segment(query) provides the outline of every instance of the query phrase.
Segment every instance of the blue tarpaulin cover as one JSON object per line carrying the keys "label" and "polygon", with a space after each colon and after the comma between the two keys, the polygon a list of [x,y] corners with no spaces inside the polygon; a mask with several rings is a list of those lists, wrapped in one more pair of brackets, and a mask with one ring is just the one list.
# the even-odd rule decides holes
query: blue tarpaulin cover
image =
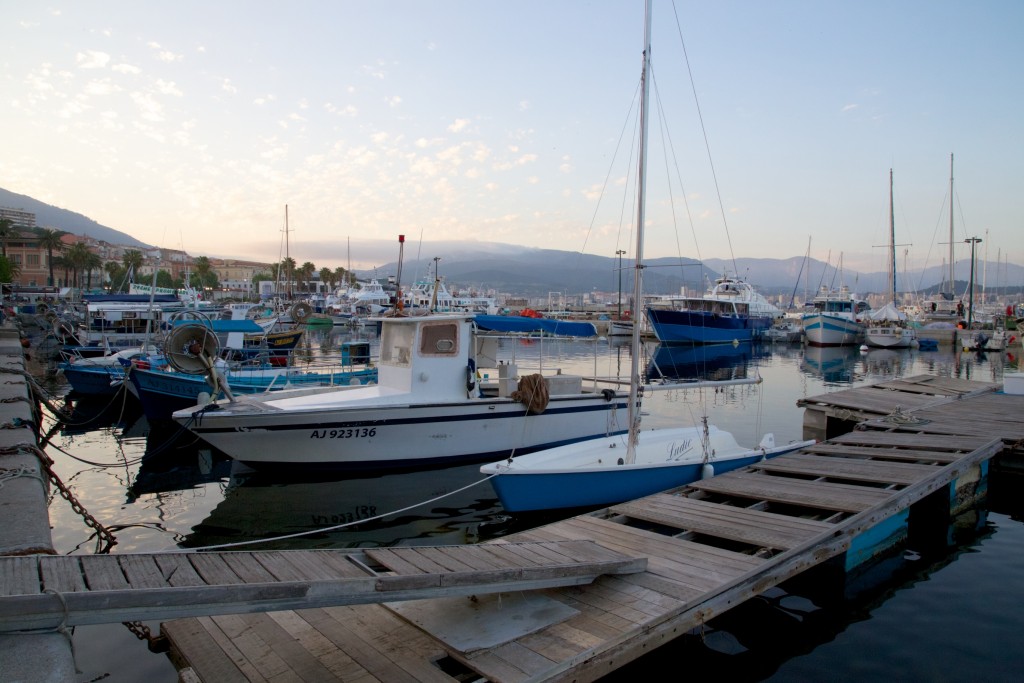
{"label": "blue tarpaulin cover", "polygon": [[88,303],[148,303],[151,301],[158,303],[181,303],[181,301],[176,295],[170,294],[157,294],[153,295],[145,294],[104,294],[100,295],[86,294],[81,298]]}
{"label": "blue tarpaulin cover", "polygon": [[175,327],[191,324],[196,325],[202,325],[218,333],[242,332],[245,333],[263,333],[264,331],[256,322],[250,319],[234,320],[209,319],[205,320],[192,318],[182,318],[174,321]]}
{"label": "blue tarpaulin cover", "polygon": [[530,333],[541,332],[561,336],[586,337],[597,336],[596,328],[592,323],[579,321],[568,321],[553,319],[518,316],[486,315],[476,315],[474,321],[479,329],[492,331]]}

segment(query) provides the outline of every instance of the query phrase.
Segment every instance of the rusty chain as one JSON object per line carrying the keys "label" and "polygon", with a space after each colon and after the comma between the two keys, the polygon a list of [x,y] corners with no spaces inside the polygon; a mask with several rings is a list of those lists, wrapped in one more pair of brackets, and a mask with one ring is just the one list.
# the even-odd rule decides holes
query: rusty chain
{"label": "rusty chain", "polygon": [[166,637],[162,636],[153,636],[150,628],[143,623],[138,621],[132,622],[122,622],[124,626],[140,640],[144,640],[148,642],[148,647],[151,652],[166,652],[169,647],[169,643]]}
{"label": "rusty chain", "polygon": [[98,539],[102,540],[105,544],[100,551],[104,553],[117,543],[115,536],[90,514],[76,498],[72,492],[60,479],[52,468],[53,460],[43,451],[33,444],[22,443],[9,448],[0,449],[0,454],[12,454],[18,452],[30,452],[35,454],[41,463],[49,481],[58,491],[62,497],[70,504],[73,511],[82,517],[87,527],[96,532]]}

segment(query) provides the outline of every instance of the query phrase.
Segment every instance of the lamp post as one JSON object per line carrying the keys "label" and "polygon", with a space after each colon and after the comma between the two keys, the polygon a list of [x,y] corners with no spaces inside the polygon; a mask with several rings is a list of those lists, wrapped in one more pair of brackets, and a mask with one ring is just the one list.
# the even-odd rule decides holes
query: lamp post
{"label": "lamp post", "polygon": [[966,243],[971,243],[971,259],[970,272],[969,291],[968,314],[968,330],[973,327],[974,286],[975,274],[975,261],[976,245],[983,241],[979,237],[971,237],[964,240]]}
{"label": "lamp post", "polygon": [[618,257],[618,294],[617,315],[617,319],[621,321],[622,313],[621,301],[622,287],[622,256],[627,252],[624,250],[617,250],[616,254]]}

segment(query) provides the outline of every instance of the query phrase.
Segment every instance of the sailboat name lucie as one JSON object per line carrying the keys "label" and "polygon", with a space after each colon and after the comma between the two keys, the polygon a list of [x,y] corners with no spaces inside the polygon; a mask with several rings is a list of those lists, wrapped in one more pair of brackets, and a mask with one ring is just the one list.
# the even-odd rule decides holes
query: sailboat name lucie
{"label": "sailboat name lucie", "polygon": [[687,439],[679,443],[673,443],[669,448],[667,460],[678,460],[685,456],[693,448],[693,442],[691,439]]}

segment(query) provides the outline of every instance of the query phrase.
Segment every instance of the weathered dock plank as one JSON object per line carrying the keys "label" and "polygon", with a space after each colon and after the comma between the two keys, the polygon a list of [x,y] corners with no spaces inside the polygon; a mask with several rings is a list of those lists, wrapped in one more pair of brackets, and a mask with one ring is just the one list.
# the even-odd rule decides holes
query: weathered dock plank
{"label": "weathered dock plank", "polygon": [[846,458],[826,457],[819,455],[806,455],[795,453],[752,464],[752,468],[772,472],[881,483],[911,484],[939,469],[935,466],[905,463],[895,463]]}
{"label": "weathered dock plank", "polygon": [[[184,616],[229,614],[334,605],[412,599],[584,584],[604,573],[626,573],[644,570],[647,558],[623,555],[597,546],[592,540],[574,540],[563,545],[556,542],[507,544],[501,547],[459,546],[446,556],[443,547],[381,549],[367,554],[387,569],[384,574],[367,569],[359,575],[335,572],[344,551],[319,551],[272,551],[264,553],[178,553],[113,555],[111,561],[81,563],[79,556],[36,556],[29,558],[0,557],[0,575],[21,578],[7,582],[12,593],[0,594],[0,631],[10,631]],[[453,562],[451,557],[494,556],[504,561],[495,568],[476,569],[466,562]],[[26,580],[33,567],[40,579],[34,592],[25,592],[32,584]],[[412,576],[395,573],[395,568],[414,568]],[[431,560],[431,556],[447,562],[447,567]],[[97,581],[86,581],[94,569]],[[218,583],[207,582],[212,575]],[[124,581],[115,577],[119,570]]]}
{"label": "weathered dock plank", "polygon": [[765,473],[736,471],[692,483],[691,488],[709,493],[760,501],[797,505],[824,510],[847,512],[860,512],[881,502],[891,496],[891,490],[821,481],[769,476]]}
{"label": "weathered dock plank", "polygon": [[783,549],[791,548],[824,531],[832,526],[826,523],[751,509],[722,505],[680,496],[659,494],[637,501],[612,507],[610,511],[637,519],[653,522],[700,534],[707,534],[760,547]]}

